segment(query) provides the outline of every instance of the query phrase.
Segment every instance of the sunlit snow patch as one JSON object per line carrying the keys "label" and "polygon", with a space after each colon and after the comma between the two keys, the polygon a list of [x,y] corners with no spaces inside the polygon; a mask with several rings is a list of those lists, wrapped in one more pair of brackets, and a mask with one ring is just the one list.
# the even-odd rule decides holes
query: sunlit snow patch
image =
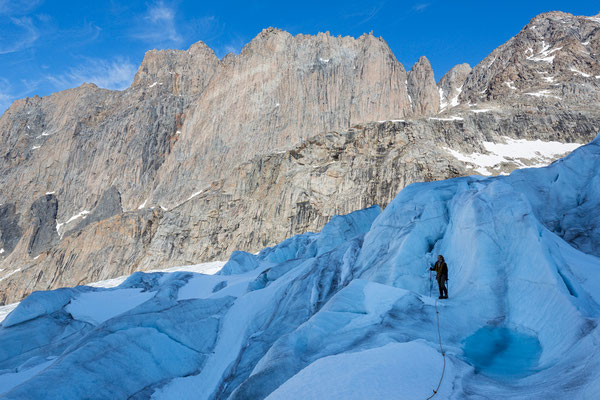
{"label": "sunlit snow patch", "polygon": [[560,99],[560,97],[555,95],[551,94],[549,90],[542,90],[537,92],[533,92],[525,93],[525,95],[527,95],[537,97],[551,97],[556,99]]}
{"label": "sunlit snow patch", "polygon": [[460,121],[464,120],[464,118],[456,116],[451,116],[447,118],[444,118],[430,117],[429,120],[448,121]]}
{"label": "sunlit snow patch", "polygon": [[12,271],[6,275],[0,278],[0,281],[2,281],[15,274],[21,271],[21,268],[17,268],[17,269]]}
{"label": "sunlit snow patch", "polygon": [[570,72],[571,71],[579,75],[588,78],[592,76],[588,74],[580,71],[574,68],[570,68]]}
{"label": "sunlit snow patch", "polygon": [[542,42],[542,48],[540,52],[535,56],[531,56],[527,57],[527,59],[532,61],[539,62],[544,62],[553,63],[553,59],[555,58],[555,55],[550,55],[562,49],[562,47],[559,47],[554,49],[550,49],[550,45],[547,45],[543,40]]}
{"label": "sunlit snow patch", "polygon": [[506,143],[483,142],[484,147],[488,152],[488,154],[475,153],[469,154],[464,154],[449,148],[444,149],[458,160],[477,166],[474,170],[483,175],[492,175],[489,169],[499,169],[502,163],[513,163],[520,167],[539,167],[547,165],[557,157],[572,151],[582,145],[578,143],[545,142],[540,140],[533,141],[522,139],[515,139],[504,137]]}
{"label": "sunlit snow patch", "polygon": [[96,325],[116,316],[137,306],[152,298],[156,294],[153,292],[143,292],[141,289],[133,288],[127,289],[117,289],[109,291],[93,292],[89,292],[83,293],[71,301],[69,305],[64,308],[76,319]]}
{"label": "sunlit snow patch", "polygon": [[90,213],[91,212],[87,210],[83,210],[69,218],[66,222],[62,223],[56,223],[56,230],[61,236],[63,232],[60,231],[63,226],[67,225],[76,220],[80,218],[85,219]]}
{"label": "sunlit snow patch", "polygon": [[15,309],[19,304],[20,303],[11,303],[13,304],[3,305],[5,306],[0,306],[0,323],[5,319],[7,315]]}
{"label": "sunlit snow patch", "polygon": [[[212,275],[218,272],[226,262],[224,261],[214,261],[205,263],[183,266],[172,267],[165,269],[158,269],[147,271],[147,273],[156,272],[189,272],[200,273],[208,275]],[[109,288],[118,286],[126,280],[130,276],[122,276],[87,284],[89,286],[103,288]]]}

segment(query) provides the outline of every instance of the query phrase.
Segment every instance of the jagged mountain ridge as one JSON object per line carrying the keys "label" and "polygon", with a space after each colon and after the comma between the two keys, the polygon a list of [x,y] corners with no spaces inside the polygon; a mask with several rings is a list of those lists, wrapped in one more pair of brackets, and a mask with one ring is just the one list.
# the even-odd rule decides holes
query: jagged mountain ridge
{"label": "jagged mountain ridge", "polygon": [[[482,92],[473,82],[483,81],[496,93],[486,71],[487,59],[469,72],[466,66],[455,67],[436,85],[427,59],[421,59],[408,74],[383,41],[367,34],[357,39],[299,35],[295,37],[278,30],[266,29],[239,54],[220,60],[201,42],[184,51],[152,51],[147,54],[131,88],[123,92],[111,92],[88,85],[46,97],[17,101],[0,120],[0,138],[5,143],[0,184],[13,189],[0,191],[2,240],[5,248],[0,268],[15,274],[0,281],[4,301],[15,300],[33,290],[104,279],[156,264],[180,263],[225,256],[234,248],[256,249],[307,229],[317,230],[333,215],[373,203],[385,205],[397,190],[412,181],[442,179],[471,172],[449,157],[444,147],[467,153],[486,153],[484,143],[523,138],[585,143],[600,129],[596,96],[600,80],[591,74],[598,69],[598,53],[590,51],[585,76],[572,73],[567,61],[553,65],[564,102],[550,96],[530,96],[531,87],[548,84],[545,79],[530,79],[509,92],[475,99],[472,94]],[[282,151],[290,158],[295,140],[359,121],[400,118],[408,122],[394,122],[392,127],[358,128],[358,143],[365,134],[365,145],[357,160],[352,149],[317,137],[300,146],[319,161],[288,181],[282,169],[267,162],[272,156],[260,157],[261,152]],[[519,34],[494,52],[515,55],[515,46],[529,36],[535,20],[545,45],[546,37],[585,38],[593,51],[598,44],[598,23],[591,17],[577,17],[562,13],[548,13],[537,17]],[[410,153],[397,155],[394,138],[372,139],[369,128],[421,140]],[[353,187],[369,189],[337,195],[332,186],[347,181]],[[31,212],[31,198],[50,204],[42,214]],[[508,161],[490,172],[509,171],[522,164]],[[281,204],[261,205],[269,201],[273,183]],[[259,155],[248,167],[232,169],[235,163]],[[541,62],[530,60],[515,65],[528,71]],[[227,171],[227,176],[210,187],[210,181]],[[428,155],[440,162],[416,163]],[[328,194],[319,194],[319,184],[328,187]],[[446,105],[439,116],[433,116],[441,105]],[[116,189],[118,196],[102,196]],[[56,236],[47,228],[56,224]],[[322,177],[334,175],[329,184]],[[395,165],[389,172],[381,166]],[[505,76],[497,73],[494,82]],[[392,147],[380,149],[382,142]]]}

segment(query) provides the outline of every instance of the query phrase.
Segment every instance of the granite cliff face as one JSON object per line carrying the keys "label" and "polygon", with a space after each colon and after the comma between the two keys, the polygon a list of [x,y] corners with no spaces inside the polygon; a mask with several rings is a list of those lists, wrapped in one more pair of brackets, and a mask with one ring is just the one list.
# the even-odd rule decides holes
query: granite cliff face
{"label": "granite cliff face", "polygon": [[440,99],[434,77],[434,73],[427,58],[423,56],[413,66],[411,70],[408,74],[407,86],[413,114],[417,116],[426,116],[436,114],[440,108]]}
{"label": "granite cliff face", "polygon": [[159,203],[170,208],[186,197],[201,189],[213,179],[222,177],[223,172],[255,155],[284,149],[309,136],[334,129],[345,129],[358,122],[405,116],[411,113],[406,86],[406,72],[383,40],[365,34],[357,39],[347,37],[333,37],[327,34],[293,36],[277,29],[266,29],[244,47],[239,55],[229,55],[222,60],[218,72],[196,104],[186,113],[185,120],[172,155],[158,173],[158,185],[150,197],[150,203]]}
{"label": "granite cliff face", "polygon": [[320,229],[331,216],[376,204],[385,206],[396,193],[409,183],[475,173],[496,174],[560,157],[560,151],[546,156],[497,156],[490,165],[478,165],[476,155],[490,156],[493,144],[508,144],[518,140],[585,144],[600,131],[600,17],[578,17],[562,13],[547,13],[534,18],[522,31],[472,69],[466,63],[454,67],[436,85],[429,61],[423,56],[407,73],[382,40],[366,34],[357,39],[326,34],[294,36],[272,28],[264,30],[238,54],[218,60],[210,49],[199,42],[186,51],[148,51],[131,87],[119,93],[88,84],[47,97],[18,100],[0,120],[0,303],[18,300],[34,290],[86,283],[146,269],[227,257],[232,250],[255,250],[301,232]]}

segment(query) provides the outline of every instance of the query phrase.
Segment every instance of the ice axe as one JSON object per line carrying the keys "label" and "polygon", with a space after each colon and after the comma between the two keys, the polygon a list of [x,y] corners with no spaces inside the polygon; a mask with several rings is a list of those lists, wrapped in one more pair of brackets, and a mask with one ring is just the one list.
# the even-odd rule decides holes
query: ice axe
{"label": "ice axe", "polygon": [[432,272],[430,268],[428,268],[429,270],[429,297],[431,297],[432,287]]}

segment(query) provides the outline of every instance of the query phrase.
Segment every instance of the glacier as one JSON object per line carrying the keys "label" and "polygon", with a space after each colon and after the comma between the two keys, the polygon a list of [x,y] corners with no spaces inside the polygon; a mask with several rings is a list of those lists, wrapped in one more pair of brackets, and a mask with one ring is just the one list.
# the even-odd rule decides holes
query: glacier
{"label": "glacier", "polygon": [[[342,399],[501,399],[596,399],[600,390],[600,329],[600,137],[547,167],[518,170],[507,176],[458,178],[445,181],[412,184],[404,189],[383,211],[377,206],[332,219],[321,232],[298,235],[256,254],[235,251],[221,270],[213,275],[184,271],[135,273],[115,288],[84,286],[32,293],[7,315],[0,325],[0,398],[7,399]],[[449,265],[449,300],[438,300],[429,268],[441,253]]]}

